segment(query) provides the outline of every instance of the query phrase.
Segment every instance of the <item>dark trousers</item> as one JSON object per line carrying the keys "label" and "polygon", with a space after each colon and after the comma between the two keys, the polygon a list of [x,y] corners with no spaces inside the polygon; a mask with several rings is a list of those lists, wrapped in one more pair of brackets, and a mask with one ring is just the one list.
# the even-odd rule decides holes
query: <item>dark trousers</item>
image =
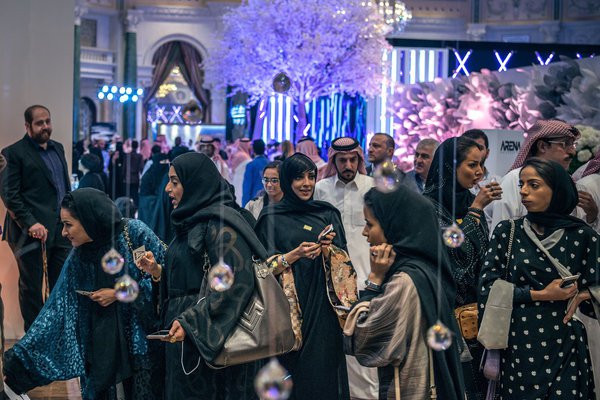
{"label": "dark trousers", "polygon": [[[21,247],[15,243],[9,243],[17,262],[19,273],[19,301],[21,312],[24,322],[24,330],[27,331],[35,319],[42,308],[43,304],[43,295],[42,291],[43,277],[43,263],[41,245],[40,241],[28,238]],[[46,248],[48,268],[48,276],[50,291],[54,287],[71,248],[61,244]]]}

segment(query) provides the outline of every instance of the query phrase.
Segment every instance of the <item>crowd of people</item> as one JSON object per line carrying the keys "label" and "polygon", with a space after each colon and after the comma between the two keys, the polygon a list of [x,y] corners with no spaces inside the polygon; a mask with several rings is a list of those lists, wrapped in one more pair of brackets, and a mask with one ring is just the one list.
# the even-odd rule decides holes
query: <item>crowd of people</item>
{"label": "crowd of people", "polygon": [[[24,399],[28,390],[51,382],[79,377],[83,399],[257,399],[254,380],[266,359],[215,369],[209,365],[221,352],[255,290],[255,262],[266,262],[288,298],[296,343],[293,350],[277,357],[293,381],[292,399],[445,399],[449,400],[595,398],[594,369],[600,360],[600,347],[594,343],[600,299],[600,251],[598,215],[600,154],[581,169],[581,186],[567,172],[580,133],[572,126],[559,120],[541,120],[532,126],[509,173],[503,177],[493,177],[484,165],[490,152],[487,136],[479,129],[441,142],[425,138],[415,146],[413,171],[396,173],[396,188],[383,190],[374,178],[383,162],[393,160],[396,147],[393,137],[379,132],[371,137],[366,156],[357,139],[344,136],[331,141],[325,162],[312,139],[306,137],[295,146],[241,138],[223,150],[218,140],[202,136],[191,151],[179,141],[169,150],[161,140],[144,155],[136,143],[114,142],[114,152],[100,140],[81,150],[76,163],[82,174],[78,189],[71,190],[63,147],[52,139],[51,111],[37,104],[25,111],[25,137],[3,151],[2,198],[7,209],[4,237],[9,243],[20,268],[19,295],[26,335],[4,354],[5,393],[12,399]],[[495,329],[506,346],[493,348],[477,338],[477,325],[483,330],[497,311],[495,295],[498,282],[508,288],[506,330]],[[119,302],[113,284],[127,272],[138,283],[139,295],[133,302]],[[224,291],[207,284],[210,269],[218,265],[231,267],[234,279]],[[499,377],[491,382],[481,369],[483,356],[499,350]],[[125,268],[114,276],[105,273],[103,257],[113,248],[122,256]],[[465,329],[455,310],[472,310],[474,328]],[[166,331],[157,341],[146,336],[162,329]],[[120,209],[115,203],[125,196],[127,206]]]}

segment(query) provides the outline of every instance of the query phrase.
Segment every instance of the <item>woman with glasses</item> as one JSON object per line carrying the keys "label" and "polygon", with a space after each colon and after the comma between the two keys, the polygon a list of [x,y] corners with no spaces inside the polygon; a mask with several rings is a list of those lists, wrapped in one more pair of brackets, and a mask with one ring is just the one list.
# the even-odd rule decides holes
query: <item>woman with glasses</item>
{"label": "woman with glasses", "polygon": [[272,161],[264,168],[262,180],[264,187],[264,191],[261,191],[257,197],[246,204],[245,208],[252,213],[252,214],[257,221],[263,208],[270,205],[279,203],[283,197],[283,193],[280,186],[280,179],[279,174],[282,161]]}

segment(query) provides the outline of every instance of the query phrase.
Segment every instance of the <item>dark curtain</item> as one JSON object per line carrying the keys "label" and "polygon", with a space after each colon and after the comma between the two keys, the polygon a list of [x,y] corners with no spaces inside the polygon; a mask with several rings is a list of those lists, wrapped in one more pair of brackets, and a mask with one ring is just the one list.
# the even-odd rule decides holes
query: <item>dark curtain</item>
{"label": "dark curtain", "polygon": [[175,66],[179,67],[186,82],[202,106],[204,113],[204,122],[211,122],[210,103],[210,93],[202,87],[204,80],[204,75],[203,71],[200,67],[202,60],[200,54],[189,44],[177,41],[173,41],[164,44],[157,50],[153,57],[153,77],[151,86],[146,89],[143,103],[145,112],[147,113],[148,104],[154,97],[158,90]]}
{"label": "dark curtain", "polygon": [[179,44],[181,51],[181,63],[179,64],[182,74],[198,100],[204,111],[204,122],[211,122],[210,101],[210,92],[203,88],[204,78],[204,72],[200,66],[202,62],[200,55],[190,44],[183,42],[176,42]]}

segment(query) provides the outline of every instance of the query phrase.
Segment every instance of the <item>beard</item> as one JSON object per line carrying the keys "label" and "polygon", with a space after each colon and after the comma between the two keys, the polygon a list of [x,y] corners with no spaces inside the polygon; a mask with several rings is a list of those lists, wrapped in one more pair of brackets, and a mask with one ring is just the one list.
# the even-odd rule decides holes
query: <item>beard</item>
{"label": "beard", "polygon": [[35,133],[33,132],[31,133],[31,137],[36,143],[40,144],[44,144],[48,142],[50,138],[52,133],[52,129],[47,129]]}

